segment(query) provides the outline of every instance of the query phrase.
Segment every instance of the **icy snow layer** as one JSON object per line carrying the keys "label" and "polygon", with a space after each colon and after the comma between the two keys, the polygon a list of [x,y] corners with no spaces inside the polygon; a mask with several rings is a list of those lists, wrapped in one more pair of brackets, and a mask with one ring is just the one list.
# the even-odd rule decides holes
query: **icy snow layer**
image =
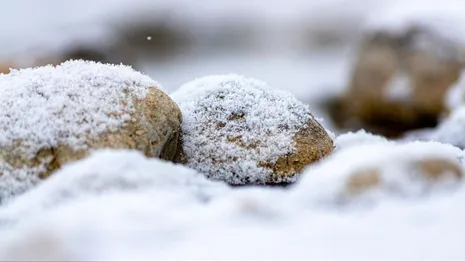
{"label": "icy snow layer", "polygon": [[[378,145],[370,151],[365,149],[342,151],[314,169],[309,169],[304,180],[294,187],[284,189],[270,188],[251,188],[233,189],[205,179],[191,170],[155,159],[148,160],[139,153],[124,151],[104,151],[95,153],[88,159],[69,165],[41,185],[0,209],[0,230],[2,234],[0,241],[0,260],[34,259],[51,260],[275,260],[464,260],[463,248],[465,227],[465,214],[463,207],[465,188],[461,183],[456,190],[451,189],[420,198],[405,198],[380,195],[378,205],[361,207],[351,206],[341,209],[329,202],[321,202],[321,198],[312,191],[324,185],[322,195],[327,196],[335,192],[344,177],[345,167],[352,169],[349,159],[353,159],[354,167],[360,166],[362,157],[369,163],[395,166],[404,164],[407,156],[441,156],[452,160],[462,152],[454,148],[433,143],[413,143],[408,146],[400,146],[395,156],[390,146]],[[406,187],[415,187],[413,180],[402,180]],[[381,155],[385,150],[389,159],[382,163]],[[331,174],[320,174],[327,169]]]}
{"label": "icy snow layer", "polygon": [[[132,98],[143,98],[149,88],[155,88],[159,85],[148,77],[125,66],[106,65],[97,63],[80,61],[70,61],[54,67],[49,66],[19,70],[14,70],[9,74],[0,74],[0,148],[25,158],[34,158],[40,149],[56,147],[58,145],[66,145],[73,149],[79,149],[86,148],[85,140],[97,136],[103,132],[115,130],[127,120],[133,110]],[[0,199],[23,191],[39,181],[38,175],[43,170],[44,166],[14,168],[1,160],[0,167]]]}
{"label": "icy snow layer", "polygon": [[226,181],[232,184],[261,183],[270,182],[272,170],[260,166],[260,163],[275,163],[278,158],[294,152],[295,148],[293,139],[296,133],[305,128],[308,121],[315,121],[308,107],[284,90],[273,89],[264,82],[243,76],[230,74],[231,75],[217,75],[200,78],[184,85],[176,92],[171,95],[179,106],[183,116],[182,130],[183,148],[189,166],[196,169],[214,179]]}

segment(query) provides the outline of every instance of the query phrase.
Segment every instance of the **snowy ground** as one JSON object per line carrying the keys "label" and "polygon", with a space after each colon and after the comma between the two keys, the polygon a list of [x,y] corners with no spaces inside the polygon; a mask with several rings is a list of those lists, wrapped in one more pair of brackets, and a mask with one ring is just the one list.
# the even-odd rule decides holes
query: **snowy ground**
{"label": "snowy ground", "polygon": [[[301,182],[291,188],[231,188],[221,183],[209,181],[195,171],[158,160],[148,160],[138,153],[122,151],[103,151],[86,160],[68,166],[40,186],[0,209],[0,229],[2,233],[0,259],[85,260],[326,260],[463,260],[465,256],[463,249],[465,226],[465,214],[462,209],[465,193],[463,183],[447,184],[418,191],[421,184],[401,178],[408,173],[398,173],[400,180],[392,180],[404,189],[404,195],[380,188],[346,202],[337,201],[341,192],[339,187],[344,181],[344,172],[356,168],[371,155],[377,155],[369,163],[383,166],[386,160],[400,163],[423,156],[418,153],[428,149],[431,156],[439,155],[456,162],[464,152],[455,148],[437,144],[414,144],[401,147],[379,141],[359,147],[347,146],[347,140],[353,138],[345,138],[344,149],[319,165],[307,170]],[[332,166],[339,166],[342,173],[332,175],[324,173]],[[401,161],[400,152],[407,152],[409,157]],[[355,154],[354,163],[345,158]]]}

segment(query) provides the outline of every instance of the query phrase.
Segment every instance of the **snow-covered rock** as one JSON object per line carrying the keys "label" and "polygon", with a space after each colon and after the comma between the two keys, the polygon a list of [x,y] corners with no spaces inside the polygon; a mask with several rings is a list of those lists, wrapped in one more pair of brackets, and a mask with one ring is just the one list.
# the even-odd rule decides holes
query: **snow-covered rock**
{"label": "snow-covered rock", "polygon": [[389,136],[396,137],[407,131],[432,127],[436,125],[440,117],[446,110],[444,99],[452,86],[458,81],[465,59],[465,41],[463,27],[465,20],[461,14],[465,11],[465,5],[456,1],[426,3],[414,1],[416,3],[396,3],[388,4],[376,12],[368,19],[362,40],[359,47],[359,55],[352,71],[352,75],[342,102],[348,113],[344,120],[350,128],[357,129],[362,128]]}
{"label": "snow-covered rock", "polygon": [[237,75],[214,75],[195,80],[184,85],[176,92],[172,94],[173,99],[177,102],[183,115],[182,131],[183,149],[187,165],[205,174],[210,178],[226,181],[232,184],[255,184],[288,182],[294,180],[303,167],[329,154],[332,150],[332,141],[324,129],[312,115],[308,107],[299,101],[288,92],[272,88],[262,81]]}
{"label": "snow-covered rock", "polygon": [[158,84],[147,76],[135,71],[131,67],[80,61],[68,61],[55,67],[51,66],[14,70],[8,74],[0,74],[0,202],[11,196],[25,191],[65,163],[82,158],[95,148],[124,148],[140,150],[148,156],[172,159],[176,157],[179,139],[181,115],[178,106],[160,89]]}

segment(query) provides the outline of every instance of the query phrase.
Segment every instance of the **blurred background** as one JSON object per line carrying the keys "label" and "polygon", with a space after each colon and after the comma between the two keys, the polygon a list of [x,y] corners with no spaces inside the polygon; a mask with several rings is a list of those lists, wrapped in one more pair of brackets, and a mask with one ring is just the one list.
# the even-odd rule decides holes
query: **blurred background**
{"label": "blurred background", "polygon": [[324,118],[324,126],[336,133],[361,128],[391,137],[400,137],[411,131],[434,127],[447,111],[445,100],[449,89],[458,80],[462,67],[460,37],[460,19],[465,10],[463,1],[337,0],[158,0],[86,0],[72,1],[50,0],[16,0],[3,3],[0,12],[0,70],[6,73],[9,69],[54,64],[74,58],[131,65],[159,82],[168,93],[175,91],[180,85],[196,78],[211,74],[237,73],[265,80],[273,87],[287,89],[304,102],[308,103],[318,117]]}

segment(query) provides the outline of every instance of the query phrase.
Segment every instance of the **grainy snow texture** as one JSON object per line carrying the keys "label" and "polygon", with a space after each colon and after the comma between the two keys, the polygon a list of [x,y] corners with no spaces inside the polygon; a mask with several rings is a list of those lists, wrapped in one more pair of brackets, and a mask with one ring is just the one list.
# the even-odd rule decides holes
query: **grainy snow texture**
{"label": "grainy snow texture", "polygon": [[[124,151],[104,151],[96,153],[89,158],[70,165],[35,189],[21,196],[6,206],[0,207],[0,229],[2,233],[0,253],[0,260],[70,260],[74,261],[119,260],[360,260],[464,260],[463,248],[465,227],[465,213],[463,207],[465,188],[462,181],[435,194],[423,195],[413,198],[388,194],[377,194],[376,205],[349,205],[342,209],[329,199],[338,195],[337,187],[344,182],[347,172],[364,165],[377,165],[385,170],[402,171],[407,160],[429,156],[439,156],[452,160],[462,153],[459,149],[434,143],[413,143],[395,146],[380,144],[345,149],[313,170],[309,170],[301,183],[289,188],[230,188],[219,182],[211,182],[192,170],[157,160],[148,160],[139,153]],[[412,179],[399,179],[399,174],[392,173],[391,181],[401,182],[404,188],[416,188],[419,182]],[[387,157],[383,161],[383,151]]]}
{"label": "grainy snow texture", "polygon": [[272,170],[260,166],[261,163],[274,163],[280,157],[294,152],[295,146],[293,139],[296,133],[306,127],[308,120],[316,121],[311,114],[309,108],[286,91],[272,88],[262,81],[238,75],[230,74],[209,76],[195,80],[184,85],[171,96],[177,102],[183,115],[183,149],[189,166],[198,170],[213,179],[222,180],[232,184],[259,183],[270,182]]}
{"label": "grainy snow texture", "polygon": [[[144,98],[149,88],[159,87],[159,85],[148,77],[126,66],[118,65],[111,65],[81,61],[69,61],[55,67],[51,66],[14,70],[8,74],[0,74],[0,149],[7,150],[10,155],[14,155],[33,159],[40,149],[52,148],[58,145],[68,146],[73,149],[86,149],[86,139],[95,137],[104,132],[114,131],[128,119],[133,109],[132,98]],[[22,191],[39,181],[38,175],[43,167],[39,166],[32,168],[13,168],[7,161],[0,164],[0,199]]]}

